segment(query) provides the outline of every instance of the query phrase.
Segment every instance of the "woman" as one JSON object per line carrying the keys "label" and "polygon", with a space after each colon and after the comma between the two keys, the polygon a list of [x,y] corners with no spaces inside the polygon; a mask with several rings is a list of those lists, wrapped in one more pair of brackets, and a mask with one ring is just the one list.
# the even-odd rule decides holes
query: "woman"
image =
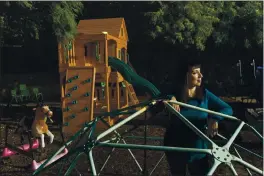
{"label": "woman", "polygon": [[[201,64],[196,60],[189,60],[182,65],[181,64],[180,75],[183,78],[181,83],[179,81],[180,88],[177,90],[175,95],[172,99],[192,105],[207,109],[213,110],[228,115],[232,115],[232,108],[227,104],[213,94],[208,90],[201,86],[203,76],[201,72]],[[195,153],[179,152],[165,152],[170,169],[171,175],[176,176],[181,176],[185,175],[188,169],[190,175],[199,176],[206,175],[209,170],[209,166],[208,159],[206,154]],[[181,121],[177,116],[172,115],[170,124],[167,128],[164,138],[164,145],[167,146],[181,147],[192,148],[208,148],[207,143],[203,140]],[[204,132],[207,125],[208,119],[214,119],[216,122],[223,118],[219,116],[211,116],[208,118],[208,113],[187,108],[182,107],[180,108],[177,104],[172,106],[178,111],[192,123],[203,132]],[[212,125],[217,125],[214,121],[209,123],[207,127],[211,129]]]}

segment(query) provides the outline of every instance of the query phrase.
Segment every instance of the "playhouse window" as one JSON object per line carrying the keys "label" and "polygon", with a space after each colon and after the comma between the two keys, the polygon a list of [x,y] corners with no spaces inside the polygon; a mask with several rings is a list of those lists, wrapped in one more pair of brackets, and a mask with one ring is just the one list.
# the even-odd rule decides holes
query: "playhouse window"
{"label": "playhouse window", "polygon": [[88,46],[86,45],[84,45],[85,55],[87,58],[88,54]]}
{"label": "playhouse window", "polygon": [[105,99],[105,89],[102,89],[102,99]]}
{"label": "playhouse window", "polygon": [[115,91],[116,90],[112,89],[112,98],[116,97],[115,96]]}
{"label": "playhouse window", "polygon": [[118,58],[121,58],[121,50],[118,50]]}
{"label": "playhouse window", "polygon": [[96,89],[97,97],[99,101],[100,99],[100,90],[98,89]]}
{"label": "playhouse window", "polygon": [[98,41],[98,54],[100,55],[101,54],[100,51],[100,43]]}
{"label": "playhouse window", "polygon": [[94,43],[92,43],[93,51],[93,57],[96,57],[97,52],[96,54],[97,51],[100,56],[100,43],[98,42],[99,43],[96,42]]}
{"label": "playhouse window", "polygon": [[121,50],[121,60],[125,62],[125,55],[126,51],[123,47]]}

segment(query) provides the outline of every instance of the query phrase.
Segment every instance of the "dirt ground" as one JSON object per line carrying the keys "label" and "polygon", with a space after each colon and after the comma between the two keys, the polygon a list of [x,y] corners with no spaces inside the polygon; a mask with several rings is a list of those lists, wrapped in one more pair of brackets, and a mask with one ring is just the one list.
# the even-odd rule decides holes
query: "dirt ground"
{"label": "dirt ground", "polygon": [[[124,175],[128,176],[137,175],[141,175],[140,171],[132,157],[127,149],[116,149],[112,154],[107,164],[103,170],[101,175]],[[1,165],[0,170],[1,175],[5,176],[18,175],[23,176],[32,175],[30,169],[25,168],[30,164],[32,160],[30,157],[20,154],[11,157],[2,161]],[[61,140],[59,132],[54,132],[55,136],[55,140],[53,144],[49,144],[46,148],[37,150],[34,155],[36,160],[40,161],[45,159],[58,149],[61,145]],[[111,150],[111,148],[94,147],[93,154],[97,170],[98,171],[102,166],[108,155]],[[150,172],[161,158],[164,152],[154,151],[147,151],[147,170]],[[84,154],[77,164],[77,168],[82,175],[90,175],[90,168],[89,163],[86,156]],[[246,152],[240,151],[242,158],[261,169],[262,169],[263,161],[251,155]],[[152,174],[158,176],[164,176],[169,174],[167,172],[168,168],[167,163],[165,158],[163,158],[160,163]],[[160,128],[149,127],[147,130],[147,135],[152,136],[163,136],[164,133],[164,129]],[[132,150],[132,151],[140,165],[143,169],[144,161],[144,150]],[[229,170],[226,166],[222,165],[217,170],[215,175],[219,176],[232,175]],[[50,176],[57,175],[60,164],[58,163],[47,171],[40,175]],[[13,136],[14,131],[10,130],[9,135],[8,142],[19,145],[19,136]],[[130,133],[131,136],[144,136],[144,127],[140,127],[136,130]],[[127,139],[125,140],[127,143],[138,144],[144,144],[144,141],[141,139]],[[235,167],[239,175],[248,175],[244,168],[236,164]],[[162,145],[162,141],[157,140],[153,141],[148,140],[146,144],[153,145]],[[258,154],[262,155],[262,148],[257,147],[250,150],[254,150]],[[119,132],[132,127],[125,126],[121,128],[120,127]],[[5,140],[1,139],[1,148],[5,147],[4,146],[4,141]],[[75,170],[71,175],[78,175]],[[1,134],[4,134],[2,126],[1,130]],[[67,165],[63,168],[67,169]]]}
{"label": "dirt ground", "polygon": [[[115,149],[100,175],[105,176],[115,175],[118,176],[136,176],[143,175],[133,158],[127,149]],[[32,157],[19,154],[3,159],[0,163],[0,176],[11,176],[15,175],[24,176],[32,175],[32,171],[29,167],[32,161]],[[45,149],[39,149],[34,152],[34,159],[39,162],[50,156],[62,146],[62,140],[59,131],[55,129],[51,131],[56,135],[53,144],[47,144],[47,140]],[[249,131],[242,131],[240,136],[241,138],[237,143],[241,144],[241,146],[246,146],[246,148],[262,156],[263,156],[263,146]],[[78,160],[75,171],[74,169],[71,175],[75,176],[80,175],[84,176],[91,175],[91,169],[87,157],[84,153]],[[93,150],[93,155],[97,172],[100,170],[112,148],[95,147]],[[146,151],[146,167],[149,174],[152,170],[161,158],[164,152],[156,151]],[[242,150],[238,150],[242,158],[246,161],[263,170],[263,159],[260,159]],[[157,176],[164,176],[168,175],[168,165],[165,156],[160,162],[156,169],[153,171],[152,175]],[[165,130],[164,128],[155,126],[147,126],[147,136],[163,137]],[[21,145],[19,135],[14,135],[14,129],[10,129],[8,133],[8,143],[13,144],[17,146]],[[132,150],[133,153],[141,168],[144,168],[144,150]],[[40,175],[47,176],[58,175],[59,169],[62,162],[55,165],[44,172]],[[216,170],[215,176],[223,176],[232,175],[227,166],[222,165]],[[0,149],[5,148],[5,125],[0,125]],[[141,126],[128,134],[130,136],[139,136],[144,137],[144,126]],[[239,176],[248,175],[244,167],[235,163],[234,166]],[[132,144],[144,144],[144,140],[140,139],[133,139],[127,138],[124,142]],[[117,130],[120,134],[132,128],[131,124],[123,126]],[[147,145],[162,145],[162,140],[148,140]],[[69,158],[62,170],[68,169],[69,161],[74,158]],[[74,147],[73,143],[70,149]]]}

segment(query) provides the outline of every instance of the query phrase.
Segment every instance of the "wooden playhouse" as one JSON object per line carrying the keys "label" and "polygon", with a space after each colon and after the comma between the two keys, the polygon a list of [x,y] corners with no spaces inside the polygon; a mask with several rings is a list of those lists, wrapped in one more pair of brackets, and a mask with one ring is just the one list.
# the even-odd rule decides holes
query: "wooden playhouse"
{"label": "wooden playhouse", "polygon": [[[135,94],[133,87],[115,70],[108,65],[108,57],[111,56],[119,59],[126,63],[128,62],[127,46],[128,36],[124,18],[110,18],[106,19],[101,19],[81,20],[78,25],[77,30],[78,33],[74,40],[58,44],[59,65],[61,92],[61,96],[63,115],[63,124],[64,122],[63,132],[68,133],[73,133],[80,129],[85,121],[93,120],[94,116],[99,113],[104,112],[110,112],[111,110],[123,108],[131,104],[137,104],[138,100]],[[108,122],[111,126],[114,122],[109,117]]]}

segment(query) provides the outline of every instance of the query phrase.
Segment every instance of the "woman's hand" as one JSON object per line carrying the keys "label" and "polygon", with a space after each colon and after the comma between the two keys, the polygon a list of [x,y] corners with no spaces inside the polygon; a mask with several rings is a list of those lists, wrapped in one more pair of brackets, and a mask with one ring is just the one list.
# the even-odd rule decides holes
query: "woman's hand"
{"label": "woman's hand", "polygon": [[218,134],[218,122],[215,120],[211,118],[208,118],[207,125],[208,126],[207,133],[208,136],[213,137]]}
{"label": "woman's hand", "polygon": [[[177,111],[179,112],[180,110],[180,106],[176,104],[174,104],[172,103],[173,108]],[[176,101],[176,98],[174,96],[170,99],[173,101]]]}

